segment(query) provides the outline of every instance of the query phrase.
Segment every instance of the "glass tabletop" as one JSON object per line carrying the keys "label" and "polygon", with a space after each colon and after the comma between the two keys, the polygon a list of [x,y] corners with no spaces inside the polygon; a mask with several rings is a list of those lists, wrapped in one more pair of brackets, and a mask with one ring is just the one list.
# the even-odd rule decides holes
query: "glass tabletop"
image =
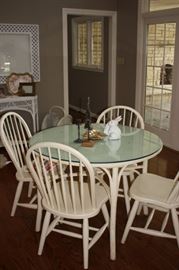
{"label": "glass tabletop", "polygon": [[[91,163],[96,164],[102,164],[115,163],[128,162],[145,158],[150,156],[161,150],[163,145],[161,139],[156,135],[148,131],[136,128],[129,127],[125,126],[119,126],[121,130],[121,140],[109,140],[107,136],[100,140],[96,140],[94,145],[91,147],[85,147],[80,144],[82,143],[77,143],[73,142],[78,138],[78,129],[76,125],[65,125],[61,126],[52,128],[41,131],[32,136],[30,140],[30,146],[40,142],[55,142],[65,144],[70,146],[74,148],[83,154]],[[93,129],[103,132],[104,126],[100,124],[93,124]],[[81,138],[85,131],[82,124],[81,129]]]}

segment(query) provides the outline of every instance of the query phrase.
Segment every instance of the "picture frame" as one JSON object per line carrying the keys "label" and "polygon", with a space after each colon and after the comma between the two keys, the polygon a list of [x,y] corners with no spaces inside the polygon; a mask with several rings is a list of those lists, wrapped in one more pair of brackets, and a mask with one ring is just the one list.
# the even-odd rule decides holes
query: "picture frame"
{"label": "picture frame", "polygon": [[14,72],[19,73],[27,72],[33,75],[34,82],[40,81],[40,70],[39,47],[39,26],[35,24],[0,24],[0,84],[5,84],[7,76]]}
{"label": "picture frame", "polygon": [[35,94],[35,83],[33,82],[28,82],[30,83],[24,82],[20,82],[19,85],[19,95],[22,96],[34,96]]}
{"label": "picture frame", "polygon": [[33,77],[30,73],[26,72],[24,73],[12,73],[7,77],[6,82],[7,87],[9,94],[14,95],[19,95],[23,94],[19,92],[22,91],[19,89],[20,85],[20,83],[32,83],[34,82]]}

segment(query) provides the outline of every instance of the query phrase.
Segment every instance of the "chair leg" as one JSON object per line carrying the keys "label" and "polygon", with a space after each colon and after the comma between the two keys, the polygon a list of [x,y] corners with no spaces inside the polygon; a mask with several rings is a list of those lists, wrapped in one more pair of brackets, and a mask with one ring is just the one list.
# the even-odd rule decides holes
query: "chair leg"
{"label": "chair leg", "polygon": [[147,215],[149,214],[148,207],[146,205],[142,205],[142,203],[140,203],[138,208],[137,215],[141,215],[140,214],[143,208],[143,211],[144,215],[148,216]]}
{"label": "chair leg", "polygon": [[174,229],[176,236],[177,244],[179,248],[179,224],[178,217],[176,209],[172,208],[171,210],[171,214],[173,223]]}
{"label": "chair leg", "polygon": [[89,224],[88,219],[83,219],[83,259],[84,269],[88,269],[88,264],[89,248]]}
{"label": "chair leg", "polygon": [[37,191],[37,209],[36,222],[35,231],[38,232],[40,231],[41,226],[42,212],[43,210],[41,202],[41,196],[38,190]]}
{"label": "chair leg", "polygon": [[130,183],[132,183],[134,179],[134,173],[132,171],[129,175],[130,181]]}
{"label": "chair leg", "polygon": [[32,194],[33,186],[33,182],[29,182],[28,193],[28,197],[30,198]]}
{"label": "chair leg", "polygon": [[109,224],[109,215],[108,210],[106,204],[103,204],[102,208],[102,212],[106,223]]}
{"label": "chair leg", "polygon": [[128,195],[128,193],[129,189],[127,176],[123,175],[122,177],[123,185],[124,195],[126,210],[127,214],[129,214],[130,208],[130,199]]}
{"label": "chair leg", "polygon": [[140,203],[137,211],[137,215],[141,215],[140,214],[142,210],[142,204]]}
{"label": "chair leg", "polygon": [[48,227],[50,222],[51,213],[50,213],[46,211],[45,217],[44,219],[42,231],[40,239],[39,247],[38,251],[38,255],[41,255],[42,253],[45,241]]}
{"label": "chair leg", "polygon": [[11,212],[11,216],[14,216],[15,214],[15,213],[17,206],[18,202],[20,198],[23,186],[23,182],[21,180],[19,183],[18,181],[18,186],[17,187],[15,196],[12,209]]}
{"label": "chair leg", "polygon": [[138,200],[137,202],[136,200],[133,205],[130,213],[129,216],[124,232],[122,238],[121,243],[124,244],[128,235],[129,231],[135,217],[139,204]]}
{"label": "chair leg", "polygon": [[148,212],[148,208],[145,204],[143,207],[144,215],[148,215],[149,211]]}

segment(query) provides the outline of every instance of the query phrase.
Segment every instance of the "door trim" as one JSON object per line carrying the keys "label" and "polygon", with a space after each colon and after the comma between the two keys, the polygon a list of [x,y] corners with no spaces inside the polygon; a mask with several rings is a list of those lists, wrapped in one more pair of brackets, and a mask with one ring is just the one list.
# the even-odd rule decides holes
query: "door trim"
{"label": "door trim", "polygon": [[64,108],[66,113],[70,112],[69,111],[69,86],[68,79],[69,81],[68,70],[68,15],[78,15],[95,16],[99,16],[108,17],[109,19],[109,43],[108,66],[108,77],[109,75],[108,84],[108,106],[112,106],[116,104],[116,70],[117,48],[117,12],[115,11],[99,10],[77,9],[63,8],[62,11],[62,26],[63,48],[63,84],[64,104]]}
{"label": "door trim", "polygon": [[[145,28],[146,23],[156,23],[171,21],[175,20],[179,25],[179,8],[174,9],[170,10],[165,10],[154,12],[147,12],[146,0],[139,0],[138,11],[138,26],[137,49],[137,55],[136,78],[136,91],[135,108],[140,112],[143,117],[144,115],[144,110],[142,106],[144,97],[144,92],[143,88],[144,84],[143,70],[145,59],[144,55],[145,49],[144,45],[145,41]],[[179,145],[178,141],[179,133],[179,126],[176,124],[178,119],[177,120],[179,110],[177,104],[179,97],[179,91],[177,91],[177,85],[179,85],[179,77],[176,73],[179,68],[179,54],[175,53],[174,73],[173,86],[173,92],[171,116],[171,122],[169,131],[158,129],[154,127],[148,126],[146,123],[145,128],[159,135],[162,140],[164,145],[172,149],[179,151]],[[178,49],[179,39],[179,31],[177,26],[176,31],[176,46]]]}

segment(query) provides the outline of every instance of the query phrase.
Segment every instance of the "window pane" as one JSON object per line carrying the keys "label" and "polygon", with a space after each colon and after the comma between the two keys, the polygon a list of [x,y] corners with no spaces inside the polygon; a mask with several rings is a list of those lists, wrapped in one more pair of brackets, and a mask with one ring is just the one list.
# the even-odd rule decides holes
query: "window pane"
{"label": "window pane", "polygon": [[173,45],[175,44],[175,36],[176,30],[175,32],[176,24],[174,23],[169,23],[167,24],[166,25],[166,39],[165,37],[166,41],[166,45],[168,42],[168,44]]}
{"label": "window pane", "polygon": [[156,39],[155,43],[159,45],[162,44],[164,44],[165,32],[165,25],[163,24],[156,24]]}
{"label": "window pane", "polygon": [[164,56],[164,47],[155,47],[155,65],[157,66],[161,66],[163,64]]}
{"label": "window pane", "polygon": [[152,105],[153,90],[153,88],[149,87],[147,87],[146,90],[146,98],[145,96],[146,101],[146,105]]}
{"label": "window pane", "polygon": [[154,77],[153,79],[154,76],[153,69],[152,67],[147,67],[147,86],[152,86],[153,84]]}
{"label": "window pane", "polygon": [[165,64],[169,64],[173,65],[174,63],[174,46],[166,46],[165,49],[165,55],[164,62]]}
{"label": "window pane", "polygon": [[170,117],[170,113],[168,112],[162,111],[161,114],[161,123],[160,128],[165,130],[169,130]]}
{"label": "window pane", "polygon": [[160,80],[161,72],[161,68],[156,67],[158,68],[156,68],[155,66],[154,71],[154,86],[160,86]]}
{"label": "window pane", "polygon": [[153,92],[153,101],[152,106],[155,108],[159,108],[160,110],[162,97],[162,93],[161,89],[154,89]]}
{"label": "window pane", "polygon": [[160,128],[160,117],[161,111],[156,109],[152,109],[152,117],[151,122],[152,126]]}
{"label": "window pane", "polygon": [[145,107],[145,121],[146,123],[151,125],[152,117],[152,109],[147,107]]}
{"label": "window pane", "polygon": [[91,55],[92,59],[91,60],[93,65],[99,65],[99,67],[102,63],[102,48],[103,44],[102,39],[102,22],[100,21],[94,21],[96,22],[92,22],[92,48]]}
{"label": "window pane", "polygon": [[162,109],[165,110],[170,111],[171,109],[171,103],[172,93],[171,91],[163,90],[162,97]]}
{"label": "window pane", "polygon": [[148,28],[148,35],[147,44],[150,45],[154,45],[155,41],[155,29],[156,31],[155,25],[149,25]]}
{"label": "window pane", "polygon": [[155,53],[154,47],[149,46],[147,50],[147,66],[150,66],[154,65],[154,51]]}
{"label": "window pane", "polygon": [[87,39],[87,24],[85,23],[81,24],[79,23],[77,28],[78,44],[77,49],[78,47],[77,56],[77,63],[80,64],[87,64],[88,62],[87,63],[88,56]]}
{"label": "window pane", "polygon": [[172,65],[168,64],[167,64],[161,67],[161,82],[160,80],[161,85],[166,86],[166,85],[170,85],[171,87],[172,83],[172,73],[173,69]]}

